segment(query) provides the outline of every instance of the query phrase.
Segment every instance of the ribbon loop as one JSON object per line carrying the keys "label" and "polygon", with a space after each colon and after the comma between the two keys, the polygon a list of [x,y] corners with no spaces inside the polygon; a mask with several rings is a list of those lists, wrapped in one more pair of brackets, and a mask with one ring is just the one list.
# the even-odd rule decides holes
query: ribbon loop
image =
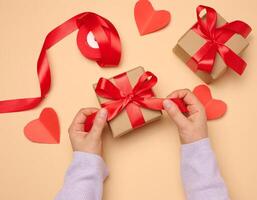
{"label": "ribbon loop", "polygon": [[122,97],[121,91],[110,81],[109,80],[104,78],[100,78],[97,85],[95,90],[98,95],[102,97],[110,99],[115,100],[121,99]]}
{"label": "ribbon loop", "polygon": [[152,94],[151,90],[153,86],[157,83],[158,80],[156,76],[152,73],[148,71],[144,73],[139,79],[139,80],[133,89],[133,93],[134,91],[135,95],[139,95],[141,94],[141,95],[146,92],[148,93],[150,92]]}
{"label": "ribbon loop", "polygon": [[[216,26],[217,21],[217,17],[216,12],[215,10],[209,7],[203,6],[201,5],[197,7],[197,16],[199,27],[201,31],[207,40],[210,40],[214,41],[215,39],[214,30]],[[201,16],[202,11],[206,11],[206,16],[207,17],[203,18]]]}

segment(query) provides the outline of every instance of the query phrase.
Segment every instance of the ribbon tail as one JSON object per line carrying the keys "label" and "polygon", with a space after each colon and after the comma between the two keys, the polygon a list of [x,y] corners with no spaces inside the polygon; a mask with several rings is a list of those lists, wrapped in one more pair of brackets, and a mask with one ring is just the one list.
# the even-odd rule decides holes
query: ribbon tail
{"label": "ribbon tail", "polygon": [[[162,110],[164,109],[163,105],[163,101],[168,98],[156,98],[155,97],[151,98],[141,99],[136,100],[137,103],[146,108],[153,110]],[[176,104],[182,113],[187,113],[188,111],[187,107],[185,103],[182,99],[178,98],[169,98],[172,101]]]}
{"label": "ribbon tail", "polygon": [[[125,107],[123,104],[123,100],[119,100],[117,101],[112,101],[101,104],[101,107],[106,109],[108,113],[107,120],[108,121],[110,121],[118,115]],[[94,112],[86,118],[84,126],[84,130],[87,132],[89,132],[91,129],[93,125],[97,112]]]}
{"label": "ribbon tail", "polygon": [[240,57],[229,48],[227,46],[223,45],[219,47],[219,53],[228,67],[234,70],[237,74],[241,75],[244,71],[247,65],[247,63]]}
{"label": "ribbon tail", "polygon": [[170,98],[170,100],[174,102],[178,107],[182,113],[188,113],[187,105],[185,103],[182,99],[178,98]]}
{"label": "ribbon tail", "polygon": [[[202,54],[202,58],[201,59],[198,63],[197,68],[199,70],[204,71],[208,73],[211,73],[213,69],[214,64],[216,56],[217,50],[216,46],[208,42],[208,43],[205,45],[210,47],[208,49],[208,51],[204,53],[206,54]],[[208,45],[212,45],[210,46]]]}
{"label": "ribbon tail", "polygon": [[26,110],[31,109],[39,105],[42,100],[39,96],[38,98],[28,98],[24,99],[8,100],[0,101],[0,113],[6,113],[13,112],[17,112]]}
{"label": "ribbon tail", "polygon": [[80,14],[70,19],[59,26],[57,27],[49,33],[46,37],[42,48],[37,62],[37,72],[40,85],[41,95],[40,97],[31,98],[17,99],[8,100],[0,101],[0,113],[14,112],[28,110],[38,106],[48,92],[49,92],[51,83],[50,66],[47,55],[47,50],[72,32],[77,29],[76,20],[76,19],[82,15],[83,14]]}
{"label": "ribbon tail", "polygon": [[85,132],[89,132],[91,129],[93,125],[95,117],[96,117],[97,112],[92,113],[91,115],[87,116],[84,126],[84,128]]}
{"label": "ribbon tail", "polygon": [[[75,16],[60,25],[48,33],[46,37],[38,59],[37,66],[37,72],[40,85],[41,95],[40,97],[32,98],[20,99],[16,99],[0,101],[0,113],[22,111],[34,108],[40,103],[50,90],[51,82],[50,66],[47,55],[47,50],[63,39],[67,36],[79,28],[80,30],[78,36],[80,36],[82,39],[78,45],[79,48],[85,46],[85,35],[80,33],[87,33],[90,31],[94,32],[98,37],[95,39],[100,40],[100,50],[98,48],[97,52],[92,48],[88,48],[88,54],[92,55],[90,59],[94,60],[99,63],[101,60],[101,66],[105,66],[110,64],[114,65],[118,64],[120,59],[121,51],[120,39],[117,31],[113,25],[109,21],[94,13],[87,13],[82,13]],[[102,54],[98,53],[101,49],[102,41],[106,47],[103,50]],[[106,54],[110,57],[105,58],[101,56]],[[107,23],[107,27],[104,31],[102,27],[106,26]],[[111,53],[116,52],[112,56]],[[83,24],[84,20],[87,22]],[[103,41],[100,39],[104,37]],[[88,18],[89,15],[92,18]],[[111,51],[111,50],[115,49],[115,51]],[[113,38],[113,41],[110,39]],[[97,34],[95,32],[97,30]],[[109,50],[110,54],[108,54]]]}

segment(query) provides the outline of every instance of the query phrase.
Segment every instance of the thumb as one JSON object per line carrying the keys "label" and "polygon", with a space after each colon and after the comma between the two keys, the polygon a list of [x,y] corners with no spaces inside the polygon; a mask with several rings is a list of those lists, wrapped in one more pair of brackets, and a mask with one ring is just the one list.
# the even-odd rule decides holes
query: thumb
{"label": "thumb", "polygon": [[168,99],[167,99],[163,101],[163,106],[164,108],[167,112],[170,117],[175,123],[178,127],[178,128],[182,128],[186,126],[189,122],[187,118],[183,115],[176,104],[172,101]]}
{"label": "thumb", "polygon": [[90,131],[90,133],[94,135],[96,138],[100,138],[101,137],[104,126],[107,119],[107,114],[108,114],[106,109],[105,108],[101,108],[103,109],[100,109],[97,113],[92,127]]}

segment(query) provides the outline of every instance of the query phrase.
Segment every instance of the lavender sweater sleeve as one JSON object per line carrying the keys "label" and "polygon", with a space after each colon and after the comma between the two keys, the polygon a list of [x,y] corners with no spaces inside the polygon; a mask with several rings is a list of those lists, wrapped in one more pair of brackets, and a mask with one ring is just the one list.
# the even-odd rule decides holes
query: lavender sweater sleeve
{"label": "lavender sweater sleeve", "polygon": [[101,200],[102,198],[103,187],[103,183],[108,174],[107,168],[103,160],[100,156],[93,154],[81,152],[74,152],[73,156],[73,160],[71,165],[68,170],[65,177],[64,184],[61,190],[57,195],[56,200]]}
{"label": "lavender sweater sleeve", "polygon": [[181,161],[181,168],[182,178],[185,190],[187,196],[187,200],[229,200],[227,189],[223,180],[220,174],[214,154],[210,145],[209,139],[203,139],[194,143],[183,145],[181,151],[182,156]]}
{"label": "lavender sweater sleeve", "polygon": [[[181,167],[182,177],[187,197],[187,200],[229,200],[229,199],[226,187],[218,169],[216,161],[208,139],[204,139],[197,142],[185,145],[182,145],[182,152]],[[82,152],[74,152],[73,161],[66,174],[64,184],[61,190],[58,194],[55,200],[102,200],[103,183],[108,174],[107,168],[102,158],[96,155]]]}

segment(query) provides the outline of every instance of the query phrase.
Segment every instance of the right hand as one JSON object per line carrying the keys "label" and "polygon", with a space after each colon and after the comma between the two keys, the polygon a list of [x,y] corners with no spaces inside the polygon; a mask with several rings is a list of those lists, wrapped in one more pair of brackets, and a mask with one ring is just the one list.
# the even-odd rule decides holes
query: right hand
{"label": "right hand", "polygon": [[180,139],[182,144],[186,144],[194,142],[204,138],[207,138],[208,136],[207,120],[205,110],[203,106],[197,98],[191,91],[187,89],[182,89],[184,90],[178,90],[171,93],[168,97],[171,98],[179,98],[183,99],[187,106],[188,112],[187,116],[183,115],[175,103],[169,100],[164,100],[163,105],[168,114],[173,121],[174,121],[178,128],[178,130],[180,134]]}

